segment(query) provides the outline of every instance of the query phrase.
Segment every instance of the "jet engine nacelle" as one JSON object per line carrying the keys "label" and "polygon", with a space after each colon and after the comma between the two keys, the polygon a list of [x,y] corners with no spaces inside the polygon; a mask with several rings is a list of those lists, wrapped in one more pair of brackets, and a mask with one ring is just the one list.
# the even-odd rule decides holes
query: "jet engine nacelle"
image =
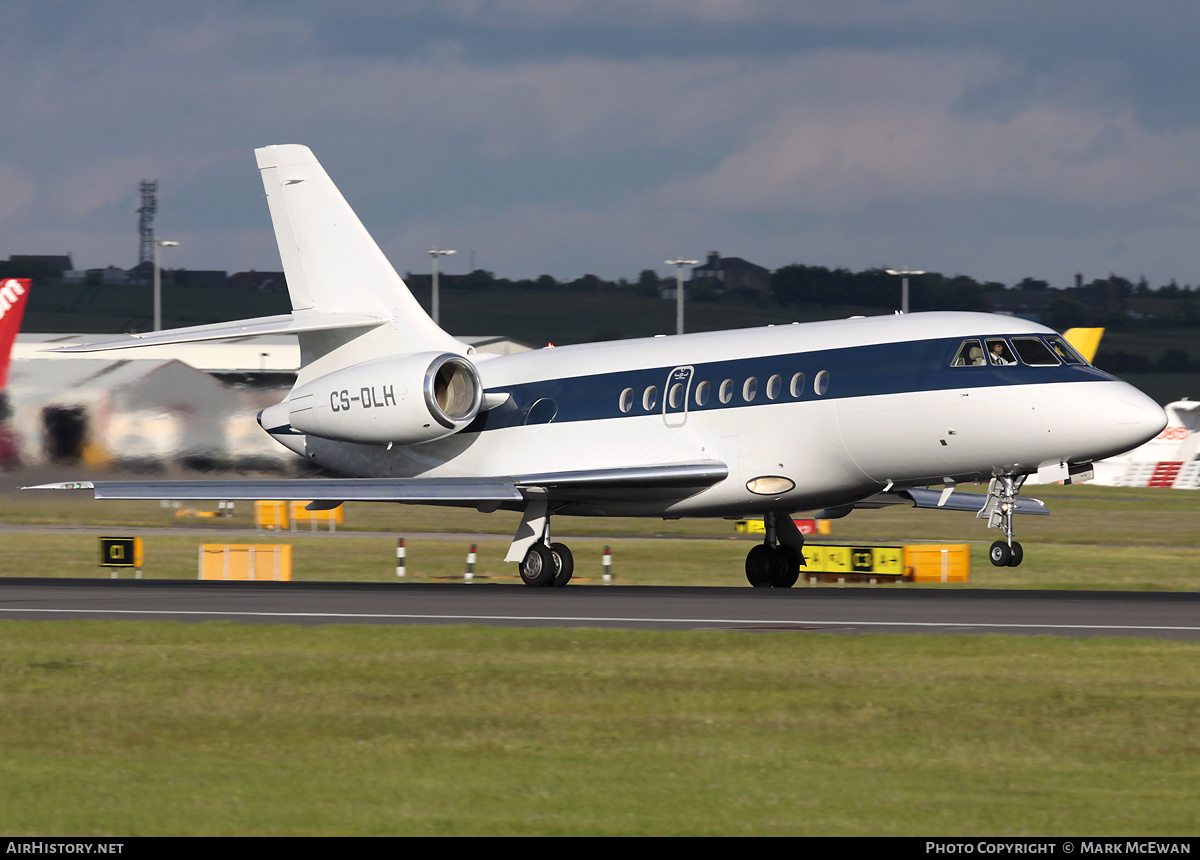
{"label": "jet engine nacelle", "polygon": [[325,375],[295,388],[288,398],[289,422],[295,431],[332,440],[372,444],[414,444],[449,436],[470,424],[479,412],[482,400],[482,386],[475,366],[465,358],[455,354],[422,353],[367,362]]}

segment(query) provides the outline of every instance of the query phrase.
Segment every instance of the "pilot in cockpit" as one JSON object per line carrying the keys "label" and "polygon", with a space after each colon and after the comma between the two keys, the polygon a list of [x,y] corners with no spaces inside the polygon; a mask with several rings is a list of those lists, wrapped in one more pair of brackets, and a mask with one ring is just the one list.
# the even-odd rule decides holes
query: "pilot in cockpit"
{"label": "pilot in cockpit", "polygon": [[1016,363],[1008,349],[1007,344],[1002,340],[994,340],[988,342],[990,362],[994,365],[1012,365]]}

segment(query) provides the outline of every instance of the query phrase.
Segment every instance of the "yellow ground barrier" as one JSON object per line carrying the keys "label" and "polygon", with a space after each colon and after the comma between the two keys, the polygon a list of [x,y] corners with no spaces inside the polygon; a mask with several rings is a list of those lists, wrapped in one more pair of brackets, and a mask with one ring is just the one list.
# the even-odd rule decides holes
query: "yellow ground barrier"
{"label": "yellow ground barrier", "polygon": [[292,581],[292,549],[291,545],[206,544],[199,547],[199,580],[258,581]]}
{"label": "yellow ground barrier", "polygon": [[852,581],[967,582],[970,576],[970,548],[968,544],[928,544],[885,546],[840,546],[809,544],[803,548],[807,564],[801,573],[810,579]]}

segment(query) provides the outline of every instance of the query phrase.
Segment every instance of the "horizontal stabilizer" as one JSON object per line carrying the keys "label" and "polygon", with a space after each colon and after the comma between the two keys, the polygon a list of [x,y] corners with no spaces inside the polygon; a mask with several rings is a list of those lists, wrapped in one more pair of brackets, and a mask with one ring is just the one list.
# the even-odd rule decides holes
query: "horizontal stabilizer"
{"label": "horizontal stabilizer", "polygon": [[150,346],[168,345],[259,336],[358,328],[372,328],[383,324],[389,320],[360,314],[346,313],[294,315],[289,314],[173,329],[130,336],[126,338],[107,342],[72,345],[45,351],[65,353],[87,353]]}

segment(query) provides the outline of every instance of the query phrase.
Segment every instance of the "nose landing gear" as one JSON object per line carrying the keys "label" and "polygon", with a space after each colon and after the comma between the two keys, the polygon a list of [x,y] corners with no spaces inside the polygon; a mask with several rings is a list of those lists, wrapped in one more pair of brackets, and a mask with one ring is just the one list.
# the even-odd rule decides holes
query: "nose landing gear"
{"label": "nose landing gear", "polygon": [[995,567],[1019,566],[1023,559],[1023,550],[1021,544],[1013,539],[1013,517],[1016,505],[1016,498],[1025,479],[1024,475],[1018,476],[1006,475],[993,478],[989,485],[988,497],[984,507],[977,513],[977,518],[988,517],[988,527],[1003,529],[1005,539],[996,541],[990,546],[989,559]]}

